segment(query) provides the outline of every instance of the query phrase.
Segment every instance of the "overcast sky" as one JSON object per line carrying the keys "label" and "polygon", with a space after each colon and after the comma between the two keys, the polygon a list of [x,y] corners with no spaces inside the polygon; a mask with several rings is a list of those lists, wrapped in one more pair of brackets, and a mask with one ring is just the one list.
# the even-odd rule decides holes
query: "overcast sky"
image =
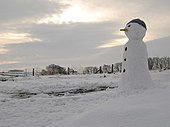
{"label": "overcast sky", "polygon": [[27,69],[35,67],[36,68],[44,68],[50,64],[57,64],[63,66],[91,66],[115,63],[121,61],[122,53],[121,48],[118,50],[113,47],[123,45],[127,40],[125,34],[119,31],[119,29],[124,27],[127,22],[134,18],[140,18],[145,21],[148,27],[147,35],[144,40],[147,41],[170,36],[170,6],[170,0],[150,0],[146,1],[142,0],[130,0],[132,1],[124,0],[71,0],[1,0],[0,5],[0,71],[10,69]]}

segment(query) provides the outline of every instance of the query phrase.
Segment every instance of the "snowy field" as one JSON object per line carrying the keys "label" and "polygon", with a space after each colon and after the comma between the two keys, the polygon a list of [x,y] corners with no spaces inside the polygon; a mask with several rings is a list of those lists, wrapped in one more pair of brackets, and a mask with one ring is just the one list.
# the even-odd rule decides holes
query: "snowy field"
{"label": "snowy field", "polygon": [[170,71],[165,71],[163,72],[151,72],[152,78],[155,84],[155,87],[144,91],[138,91],[126,94],[122,92],[117,88],[120,75],[119,74],[97,75],[83,75],[61,76],[28,77],[18,78],[14,78],[14,81],[0,82],[0,127],[170,127]]}

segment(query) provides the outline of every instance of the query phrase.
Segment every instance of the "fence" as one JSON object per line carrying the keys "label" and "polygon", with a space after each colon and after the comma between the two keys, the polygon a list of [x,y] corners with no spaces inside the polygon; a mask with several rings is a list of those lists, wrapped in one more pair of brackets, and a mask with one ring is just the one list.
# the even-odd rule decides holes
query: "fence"
{"label": "fence", "polygon": [[[121,72],[122,68],[122,63],[120,62],[121,63],[116,63],[109,65],[105,65],[97,67],[94,66],[86,67],[80,70],[84,70],[81,72],[79,72],[75,69],[68,67],[67,70],[65,69],[66,68],[60,67],[64,70],[63,73],[59,73],[59,74],[63,74],[72,75],[81,73],[86,74],[95,74],[110,73],[108,74],[112,73]],[[156,57],[152,57],[154,58],[149,57],[148,60],[148,66],[149,70],[157,70],[161,71],[165,70],[170,69],[170,57],[160,57],[162,58]],[[33,75],[33,76],[37,75],[35,76],[44,75],[48,75],[47,70],[38,68],[34,68],[33,67],[32,72],[27,72],[27,68],[26,70],[21,72],[18,70],[14,70],[13,74],[14,76],[14,72],[17,72],[17,75],[15,74],[17,76],[28,76]],[[6,73],[1,73],[0,75],[8,76],[10,71]],[[21,73],[18,73],[19,72]]]}

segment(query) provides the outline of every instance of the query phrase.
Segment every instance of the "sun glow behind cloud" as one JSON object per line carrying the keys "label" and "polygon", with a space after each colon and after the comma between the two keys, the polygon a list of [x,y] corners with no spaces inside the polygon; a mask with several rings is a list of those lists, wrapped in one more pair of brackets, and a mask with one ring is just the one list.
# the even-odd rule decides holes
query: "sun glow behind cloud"
{"label": "sun glow behind cloud", "polygon": [[0,49],[0,54],[5,54],[9,51],[3,46],[1,46]]}
{"label": "sun glow behind cloud", "polygon": [[59,15],[55,14],[52,15],[48,17],[43,18],[45,19],[41,19],[37,22],[41,24],[42,23],[47,23],[45,24],[52,23],[59,24],[73,22],[89,22],[94,21],[96,20],[94,15],[90,14],[91,13],[87,11],[82,9],[79,5],[75,5],[65,10],[64,11],[63,13]]}
{"label": "sun glow behind cloud", "polygon": [[42,40],[40,39],[31,37],[31,35],[27,33],[12,33],[8,32],[10,33],[1,33],[0,36],[0,54],[5,54],[10,51],[6,48],[5,49],[5,45],[10,44],[16,44],[23,43],[34,42],[38,42]]}
{"label": "sun glow behind cloud", "polygon": [[98,46],[97,48],[110,48],[116,46],[124,45],[127,41],[127,38],[121,38],[123,39],[119,39],[113,40],[109,42]]}
{"label": "sun glow behind cloud", "polygon": [[36,38],[32,38],[30,34],[26,33],[3,33],[1,34],[0,35],[0,44],[6,45],[7,44],[15,44],[27,42],[40,41],[42,40]]}
{"label": "sun glow behind cloud", "polygon": [[59,20],[63,21],[80,22],[82,21],[87,22],[93,21],[95,20],[95,16],[94,16],[89,12],[81,7],[79,6],[81,5],[75,5],[71,7],[66,10],[65,11],[61,16],[60,14]]}
{"label": "sun glow behind cloud", "polygon": [[12,64],[21,63],[18,61],[0,61],[0,65],[8,64]]}
{"label": "sun glow behind cloud", "polygon": [[48,24],[52,23],[57,24],[67,23],[80,22],[97,22],[107,20],[106,16],[108,15],[104,14],[103,15],[104,11],[98,10],[96,10],[92,8],[90,8],[82,4],[84,3],[80,2],[76,2],[74,3],[71,2],[67,4],[71,5],[67,8],[62,10],[63,12],[60,14],[55,14],[55,13],[49,16],[47,16],[37,21],[38,24],[44,24],[42,23]]}

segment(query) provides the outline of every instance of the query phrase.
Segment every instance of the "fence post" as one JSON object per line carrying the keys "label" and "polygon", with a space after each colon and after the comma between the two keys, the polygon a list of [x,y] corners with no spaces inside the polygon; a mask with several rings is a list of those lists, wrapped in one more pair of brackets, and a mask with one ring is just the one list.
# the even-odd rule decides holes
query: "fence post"
{"label": "fence post", "polygon": [[27,69],[25,69],[25,75],[27,78]]}
{"label": "fence post", "polygon": [[112,68],[111,73],[115,72],[114,71],[114,64],[112,64]]}
{"label": "fence post", "polygon": [[68,73],[67,73],[69,76],[70,72],[70,68],[68,66]]}
{"label": "fence post", "polygon": [[99,70],[100,74],[104,72],[102,72],[102,68],[101,65]]}
{"label": "fence post", "polygon": [[35,73],[35,69],[33,68],[32,76],[33,75],[34,77]]}

